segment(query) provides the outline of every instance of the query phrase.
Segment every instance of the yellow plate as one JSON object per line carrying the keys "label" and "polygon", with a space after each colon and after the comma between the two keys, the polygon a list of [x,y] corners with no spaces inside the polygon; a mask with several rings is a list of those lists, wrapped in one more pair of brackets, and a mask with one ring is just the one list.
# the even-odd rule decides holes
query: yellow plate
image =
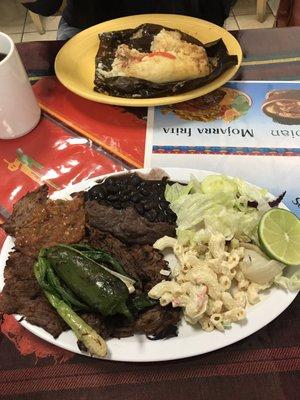
{"label": "yellow plate", "polygon": [[[80,96],[93,101],[114,105],[141,107],[155,106],[164,105],[181,102],[201,96],[214,90],[223,85],[233,77],[237,71],[242,60],[242,51],[238,42],[231,34],[221,27],[200,19],[180,15],[162,14],[146,14],[120,18],[112,20],[96,25],[81,32],[75,36],[64,45],[57,55],[55,62],[55,70],[57,77],[62,84],[70,90]],[[95,92],[94,90],[95,58],[99,45],[99,41],[98,34],[104,32],[134,28],[144,23],[153,23],[180,30],[196,38],[205,44],[212,41],[222,38],[230,54],[238,56],[238,65],[230,68],[212,82],[200,88],[182,94],[148,99],[132,99],[112,96]]]}

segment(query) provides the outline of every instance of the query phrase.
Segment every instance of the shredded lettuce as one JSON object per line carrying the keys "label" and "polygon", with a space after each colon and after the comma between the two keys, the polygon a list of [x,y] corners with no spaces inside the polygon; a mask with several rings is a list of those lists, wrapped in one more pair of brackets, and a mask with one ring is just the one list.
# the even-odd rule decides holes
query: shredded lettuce
{"label": "shredded lettuce", "polygon": [[289,278],[284,276],[279,275],[275,277],[274,282],[274,283],[283,288],[288,290],[293,291],[300,290],[300,270],[296,272]]}
{"label": "shredded lettuce", "polygon": [[191,182],[187,185],[179,184],[181,183],[176,182],[175,184],[166,186],[165,195],[165,199],[170,203],[175,201],[180,197],[189,193],[192,187],[192,182]]}
{"label": "shredded lettuce", "polygon": [[266,195],[267,195],[267,190],[265,189],[257,188],[253,186],[251,186],[247,183],[241,179],[237,178],[235,180],[236,183],[239,196],[239,203],[244,205],[244,207],[248,205],[249,202],[257,202],[257,206],[258,210],[265,212],[270,209]]}
{"label": "shredded lettuce", "polygon": [[193,229],[189,230],[183,230],[185,229],[181,230],[177,230],[177,239],[180,245],[184,246],[188,246],[189,244],[194,245],[198,243],[208,243],[209,239],[211,235],[209,231],[206,229],[201,229],[197,230]]}
{"label": "shredded lettuce", "polygon": [[255,201],[266,200],[267,190],[263,188],[258,188],[249,184],[243,180],[239,178],[233,178],[233,179],[236,183],[238,189],[238,193],[242,196],[247,196],[249,201]]}
{"label": "shredded lettuce", "polygon": [[[267,201],[266,190],[253,187],[241,179],[235,178],[231,178],[221,175],[209,175],[201,182],[192,176],[188,185],[175,184],[167,187],[165,195],[167,200],[170,202],[170,207],[177,216],[177,235],[180,243],[184,244],[207,241],[211,234],[221,233],[225,236],[226,240],[230,240],[235,237],[241,240],[251,240],[258,243],[257,234],[257,227],[262,214],[269,207]],[[259,206],[255,208],[248,205],[252,201],[256,201]]]}

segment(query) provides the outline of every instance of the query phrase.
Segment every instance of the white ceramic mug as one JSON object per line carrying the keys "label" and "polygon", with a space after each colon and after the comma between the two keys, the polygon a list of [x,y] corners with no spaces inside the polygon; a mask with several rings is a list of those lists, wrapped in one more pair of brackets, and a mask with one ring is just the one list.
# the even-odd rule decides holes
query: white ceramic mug
{"label": "white ceramic mug", "polygon": [[13,139],[24,135],[31,131],[39,122],[41,111],[34,94],[27,75],[16,48],[12,39],[4,33],[0,32],[0,53],[7,55],[0,62],[0,139]]}

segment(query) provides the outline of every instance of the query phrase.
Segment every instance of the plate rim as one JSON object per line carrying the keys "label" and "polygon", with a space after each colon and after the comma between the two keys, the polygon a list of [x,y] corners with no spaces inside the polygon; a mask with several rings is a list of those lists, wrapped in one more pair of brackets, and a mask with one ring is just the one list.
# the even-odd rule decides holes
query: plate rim
{"label": "plate rim", "polygon": [[[105,104],[111,105],[131,107],[149,107],[173,104],[193,99],[211,92],[224,85],[234,77],[238,71],[241,65],[243,57],[242,49],[237,39],[232,34],[224,28],[205,20],[199,18],[177,14],[154,13],[150,14],[139,14],[117,18],[99,23],[80,32],[73,37],[64,44],[55,57],[54,66],[55,74],[60,83],[73,93],[88,100]],[[238,60],[238,64],[230,68],[221,74],[218,78],[222,77],[226,72],[228,76],[224,79],[215,87],[211,90],[204,90],[208,86],[213,85],[214,81],[211,82],[199,88],[176,95],[153,98],[137,99],[117,97],[95,92],[94,91],[89,94],[75,88],[63,79],[58,71],[61,60],[65,51],[72,47],[74,41],[76,41],[78,37],[86,35],[90,31],[94,30],[97,26],[100,28],[114,21],[122,23],[124,21],[137,18],[159,18],[164,16],[167,16],[172,19],[180,19],[189,20],[193,23],[197,23],[209,27],[225,32],[230,37],[236,48]],[[181,100],[181,96],[186,97]]]}
{"label": "plate rim", "polygon": [[[231,345],[242,340],[263,328],[284,312],[297,297],[299,291],[291,292],[284,291],[273,286],[269,290],[284,292],[286,296],[286,300],[275,312],[268,314],[268,317],[262,322],[258,323],[254,320],[248,321],[252,325],[250,329],[242,326],[244,324],[233,324],[236,330],[242,329],[242,333],[237,335],[237,338],[230,339],[230,334],[232,330],[225,331],[228,335],[225,341],[213,346],[207,350],[199,351],[192,349],[182,351],[179,346],[181,353],[159,358],[155,357],[141,358],[133,355],[119,358],[109,358],[111,357],[98,358],[101,360],[119,362],[160,362],[183,359],[209,353]],[[50,198],[65,198],[70,197],[70,193],[74,192],[73,188],[82,185],[87,186],[82,190],[86,190],[95,184],[97,180],[107,177],[120,175],[132,172],[148,173],[152,168],[141,168],[109,173],[81,181],[73,185],[69,185],[62,189],[51,194]],[[37,336],[41,339],[54,345],[77,354],[92,357],[88,354],[81,351],[73,344],[65,344],[60,342],[59,337],[55,338],[45,330],[24,320],[18,322],[30,332]],[[203,174],[206,176],[211,174],[222,175],[222,173],[218,173],[214,171],[187,168],[173,167],[163,167],[162,170],[171,175],[179,171],[189,174]],[[0,265],[0,286],[2,291],[4,283],[4,269],[7,258],[3,260],[8,247],[11,252],[13,237],[7,236],[1,249],[0,256],[0,263],[3,262],[3,266]],[[144,341],[146,336],[139,334],[126,338],[118,339],[114,338],[108,340],[108,347],[110,343],[116,344],[120,340],[123,345],[126,339],[135,339],[142,336]],[[184,344],[190,337],[178,337],[167,339],[168,343],[177,339],[180,343]],[[247,307],[247,316],[251,312],[255,312],[255,307],[265,303],[261,302],[253,306]],[[75,339],[75,335],[69,330],[62,333],[62,335],[69,335]],[[200,333],[209,337],[214,333],[212,332],[205,332],[199,329]],[[164,343],[163,340],[154,342],[149,340],[145,343],[151,343],[155,345]],[[12,314],[17,321],[22,316],[17,314]],[[217,335],[224,338],[223,333],[214,331]],[[283,203],[279,203],[282,208],[289,210]],[[269,293],[266,298],[267,301],[273,293]],[[246,181],[250,184],[255,187],[259,186]]]}

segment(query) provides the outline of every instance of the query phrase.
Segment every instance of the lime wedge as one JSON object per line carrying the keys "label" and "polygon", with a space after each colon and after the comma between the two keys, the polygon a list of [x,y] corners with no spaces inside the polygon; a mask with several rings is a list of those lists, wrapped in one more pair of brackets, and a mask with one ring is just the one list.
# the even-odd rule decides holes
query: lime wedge
{"label": "lime wedge", "polygon": [[278,208],[273,208],[264,214],[261,219],[258,228],[258,234],[260,243],[263,250],[270,258],[275,259],[287,265],[300,265],[300,220],[292,212]]}

